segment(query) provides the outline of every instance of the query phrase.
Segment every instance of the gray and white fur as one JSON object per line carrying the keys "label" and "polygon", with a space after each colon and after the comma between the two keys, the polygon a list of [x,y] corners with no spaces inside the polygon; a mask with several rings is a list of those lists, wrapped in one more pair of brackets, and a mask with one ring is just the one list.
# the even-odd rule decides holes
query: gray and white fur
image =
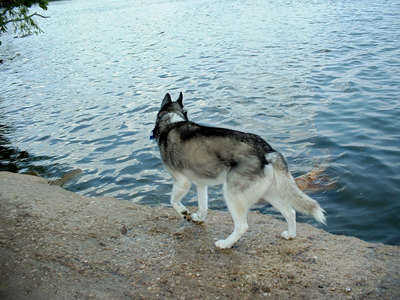
{"label": "gray and white fur", "polygon": [[[183,97],[181,92],[177,101],[173,102],[168,92],[164,98],[158,113],[153,135],[158,144],[163,164],[174,180],[171,197],[171,204],[180,215],[189,221],[200,222],[205,220],[208,207],[208,199],[207,192],[208,186],[222,185],[224,198],[234,223],[234,230],[226,239],[220,240],[214,244],[219,248],[229,248],[241,238],[248,228],[247,219],[247,214],[251,206],[263,198],[283,214],[288,224],[288,229],[280,235],[287,240],[296,237],[296,211],[313,216],[316,220],[325,224],[324,211],[317,202],[306,195],[299,189],[288,169],[287,163],[282,154],[275,150],[265,141],[257,135],[228,129],[203,126],[190,121],[183,105]],[[181,200],[188,192],[193,182],[197,188],[199,209],[197,213],[191,214],[185,206],[181,204]]]}

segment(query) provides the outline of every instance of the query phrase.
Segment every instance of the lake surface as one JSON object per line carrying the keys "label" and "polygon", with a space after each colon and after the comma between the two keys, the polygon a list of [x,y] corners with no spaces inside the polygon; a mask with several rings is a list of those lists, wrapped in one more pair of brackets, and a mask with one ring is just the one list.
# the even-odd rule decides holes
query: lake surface
{"label": "lake surface", "polygon": [[[324,174],[335,183],[336,188],[309,194],[327,211],[328,227],[319,224],[309,217],[299,216],[299,221],[313,224],[332,233],[355,236],[367,241],[400,245],[400,2],[396,0],[356,1],[274,1],[138,0],[134,1],[73,0],[50,3],[47,13],[51,18],[40,21],[44,34],[14,39],[12,35],[1,36],[0,57],[4,62],[0,66],[0,128],[4,144],[25,154],[16,158],[21,171],[36,170],[45,177],[54,178],[74,168],[81,168],[84,172],[65,187],[87,196],[109,196],[150,205],[168,205],[172,180],[161,164],[156,143],[149,139],[160,103],[167,91],[176,99],[181,90],[191,119],[196,122],[252,132],[260,135],[287,157],[293,175],[299,176],[322,164],[327,168]],[[210,190],[210,207],[217,209],[226,209],[219,187]],[[194,188],[185,199],[189,205],[197,204]],[[259,206],[259,211],[278,215],[271,207]]]}

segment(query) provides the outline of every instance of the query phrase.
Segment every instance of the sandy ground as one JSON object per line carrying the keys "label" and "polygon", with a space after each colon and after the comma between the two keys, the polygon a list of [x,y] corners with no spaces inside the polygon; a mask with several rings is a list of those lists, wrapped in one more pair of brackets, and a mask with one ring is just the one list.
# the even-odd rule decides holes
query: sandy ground
{"label": "sandy ground", "polygon": [[227,236],[233,228],[229,213],[217,211],[210,212],[205,223],[199,225],[182,221],[171,208],[159,207],[153,208],[107,197],[97,198],[85,197],[48,184],[46,180],[32,176],[0,172],[0,299],[378,299],[400,299],[400,247],[368,243],[352,237],[336,236],[306,224],[298,224],[298,237],[289,241],[280,238],[280,234],[286,227],[285,223],[273,217],[253,212],[249,214],[250,229],[234,248],[227,250],[219,250],[213,245],[216,240]]}

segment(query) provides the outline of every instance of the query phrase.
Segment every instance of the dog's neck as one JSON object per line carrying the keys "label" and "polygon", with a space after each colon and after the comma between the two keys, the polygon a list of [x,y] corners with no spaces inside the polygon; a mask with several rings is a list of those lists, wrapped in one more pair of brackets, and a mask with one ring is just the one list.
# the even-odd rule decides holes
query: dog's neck
{"label": "dog's neck", "polygon": [[188,121],[184,116],[179,114],[175,112],[166,112],[166,113],[162,115],[159,119],[157,123],[158,126],[167,126],[171,124]]}
{"label": "dog's neck", "polygon": [[187,121],[184,117],[176,113],[172,112],[166,114],[163,116],[163,120],[165,118],[167,124],[171,124],[179,122]]}
{"label": "dog's neck", "polygon": [[157,138],[159,132],[163,130],[167,127],[173,124],[181,122],[187,122],[188,120],[185,116],[175,112],[166,112],[158,118],[156,125],[156,126],[153,131],[153,135],[149,138],[154,139],[152,138]]}

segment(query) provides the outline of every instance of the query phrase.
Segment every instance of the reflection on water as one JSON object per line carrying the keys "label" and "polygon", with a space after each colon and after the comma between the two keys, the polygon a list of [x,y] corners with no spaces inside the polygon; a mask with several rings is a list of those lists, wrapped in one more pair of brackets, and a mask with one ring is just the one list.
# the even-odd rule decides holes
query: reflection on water
{"label": "reflection on water", "polygon": [[[328,213],[328,232],[353,235],[369,241],[400,244],[399,193],[400,186],[399,143],[400,45],[400,4],[395,1],[334,1],[317,3],[313,1],[208,1],[204,0],[186,1],[153,0],[149,1],[72,1],[51,2],[48,13],[52,16],[41,23],[44,34],[20,39],[3,36],[1,75],[0,125],[15,129],[5,134],[13,146],[42,159],[33,163],[50,169],[49,177],[58,178],[60,170],[80,168],[85,172],[67,187],[86,195],[109,195],[132,201],[155,205],[167,203],[172,182],[160,163],[157,146],[149,138],[160,102],[166,92],[176,95],[182,90],[192,120],[200,123],[249,131],[260,135],[286,155],[295,176],[301,175],[322,164],[328,166],[325,175],[336,180],[337,189],[311,193]],[[213,188],[210,193],[211,207],[225,209],[219,189]],[[195,204],[196,196],[193,190],[187,198],[189,202]],[[309,218],[299,216],[301,221],[318,225]]]}
{"label": "reflection on water", "polygon": [[[55,163],[46,166],[42,163],[45,161],[49,162],[52,158],[45,156],[41,156],[37,157],[30,154],[26,150],[21,150],[13,146],[8,136],[13,135],[15,131],[10,127],[0,123],[0,171],[6,171],[13,172],[17,173],[23,171],[21,170],[32,172],[39,174],[43,177],[45,177],[57,174],[62,171],[63,168]],[[0,120],[2,119],[0,115]]]}

